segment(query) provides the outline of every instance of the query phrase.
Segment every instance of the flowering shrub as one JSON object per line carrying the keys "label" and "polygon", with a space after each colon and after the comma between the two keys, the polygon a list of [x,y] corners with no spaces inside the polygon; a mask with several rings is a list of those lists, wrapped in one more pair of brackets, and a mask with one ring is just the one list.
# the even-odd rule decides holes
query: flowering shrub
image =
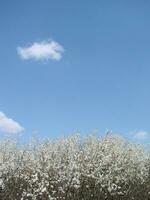
{"label": "flowering shrub", "polygon": [[128,142],[122,138],[109,134],[102,138],[98,138],[94,136],[89,136],[83,140],[77,135],[54,141],[47,140],[39,144],[33,143],[21,147],[11,140],[5,140],[0,142],[0,199],[3,200],[94,200],[128,200],[142,200],[142,199],[146,200],[150,199],[150,161],[149,156],[146,155],[142,147]]}

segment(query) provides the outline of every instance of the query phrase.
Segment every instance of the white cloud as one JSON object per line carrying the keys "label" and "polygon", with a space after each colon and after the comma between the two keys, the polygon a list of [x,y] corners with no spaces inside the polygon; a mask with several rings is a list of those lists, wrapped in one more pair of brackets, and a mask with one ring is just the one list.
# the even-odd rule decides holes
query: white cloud
{"label": "white cloud", "polygon": [[18,47],[17,50],[18,53],[22,59],[26,60],[30,59],[39,60],[57,60],[57,61],[61,59],[62,57],[62,53],[64,52],[64,48],[58,43],[53,40],[50,40],[46,41],[36,42],[29,46],[25,47]]}
{"label": "white cloud", "polygon": [[20,124],[12,119],[7,117],[3,112],[0,112],[0,132],[7,133],[12,133],[16,134],[22,132],[24,129]]}
{"label": "white cloud", "polygon": [[133,134],[133,138],[136,139],[140,140],[141,139],[145,139],[149,136],[148,132],[144,131],[137,131],[139,132],[134,132]]}

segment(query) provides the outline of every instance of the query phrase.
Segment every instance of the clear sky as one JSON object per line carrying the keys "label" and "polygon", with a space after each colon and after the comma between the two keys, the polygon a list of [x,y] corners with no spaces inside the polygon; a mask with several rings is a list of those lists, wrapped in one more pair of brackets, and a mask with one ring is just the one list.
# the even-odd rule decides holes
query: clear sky
{"label": "clear sky", "polygon": [[0,130],[2,134],[9,133],[15,134],[22,131],[22,138],[26,139],[36,132],[42,137],[50,137],[54,138],[64,134],[69,134],[78,131],[82,134],[87,134],[93,130],[97,130],[101,133],[108,129],[128,137],[135,136],[148,141],[150,129],[150,1],[146,0],[107,0],[38,0],[15,0],[11,1],[5,0],[0,0],[0,112]]}

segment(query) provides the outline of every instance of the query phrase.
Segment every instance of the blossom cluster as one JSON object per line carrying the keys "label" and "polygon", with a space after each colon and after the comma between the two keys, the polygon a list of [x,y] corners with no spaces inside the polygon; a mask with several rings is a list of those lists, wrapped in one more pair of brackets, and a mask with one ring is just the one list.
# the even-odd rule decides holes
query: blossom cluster
{"label": "blossom cluster", "polygon": [[81,139],[79,135],[75,135],[65,138],[58,139],[54,141],[48,139],[40,143],[33,142],[22,146],[11,140],[4,140],[0,142],[0,199],[5,200],[94,200],[103,200],[107,199],[114,200],[133,200],[150,199],[150,158],[142,146],[130,143],[124,139],[120,137],[107,134],[105,137],[99,138],[93,135],[83,139]]}

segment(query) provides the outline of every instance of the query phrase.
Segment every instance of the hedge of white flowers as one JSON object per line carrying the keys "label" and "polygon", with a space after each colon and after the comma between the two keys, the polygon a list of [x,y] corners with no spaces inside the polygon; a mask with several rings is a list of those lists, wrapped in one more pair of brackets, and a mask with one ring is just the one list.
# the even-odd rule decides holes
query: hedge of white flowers
{"label": "hedge of white flowers", "polygon": [[62,138],[55,141],[46,140],[40,143],[29,143],[28,145],[20,146],[13,141],[9,140],[4,140],[0,142],[0,200],[107,200],[146,200],[150,199],[150,163],[149,155],[146,154],[143,147],[139,145],[132,144],[120,137],[107,134],[105,137],[101,138],[94,136],[89,136],[83,140],[77,134],[67,138]]}

